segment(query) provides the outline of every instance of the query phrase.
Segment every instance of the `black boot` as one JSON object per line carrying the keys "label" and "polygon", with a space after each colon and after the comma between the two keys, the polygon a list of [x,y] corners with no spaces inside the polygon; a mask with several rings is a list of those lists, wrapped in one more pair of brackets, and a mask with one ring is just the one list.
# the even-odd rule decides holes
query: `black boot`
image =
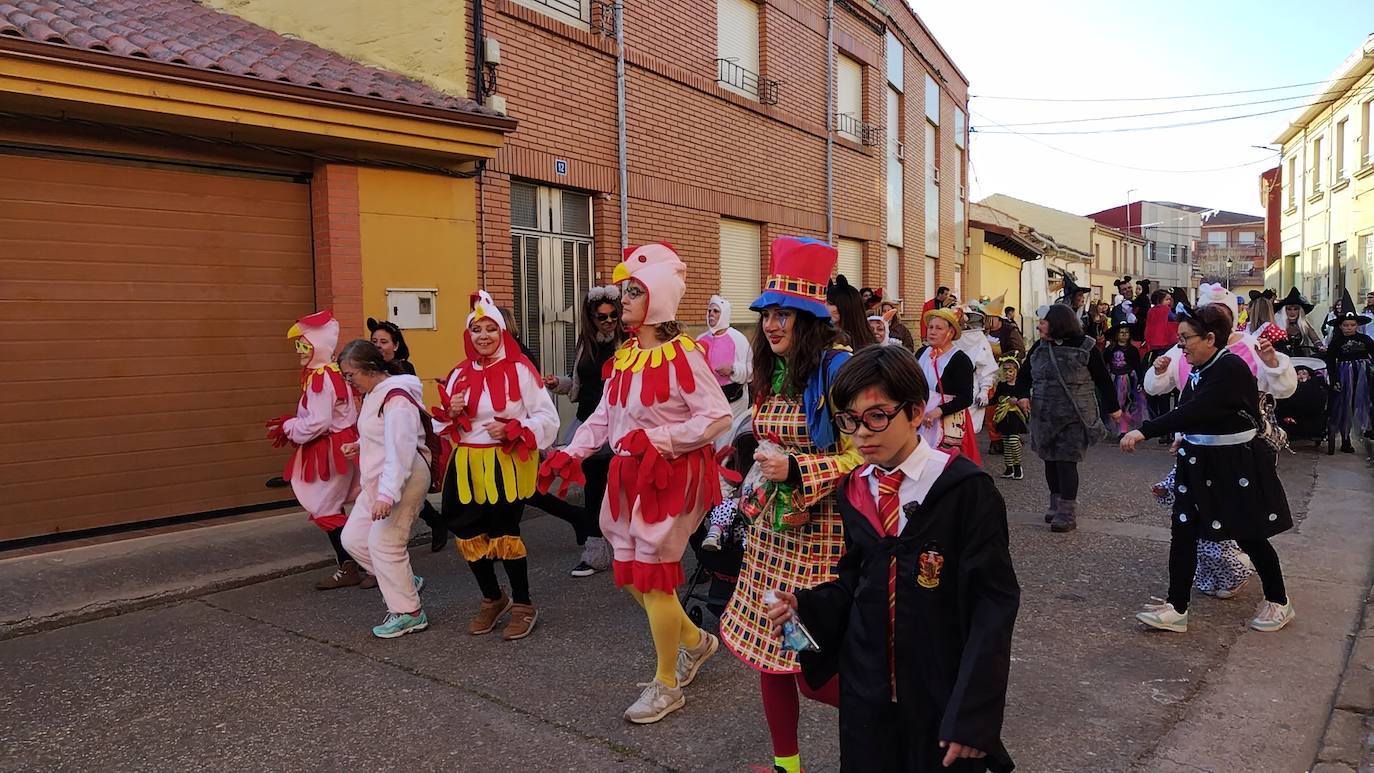
{"label": "black boot", "polygon": [[1052,520],[1050,526],[1051,532],[1062,533],[1076,530],[1076,500],[1060,500],[1058,511]]}
{"label": "black boot", "polygon": [[1006,479],[1010,479],[1014,477],[1014,467],[1010,465],[1006,465],[1003,472],[1001,475],[1001,478]]}
{"label": "black boot", "polygon": [[431,552],[440,552],[447,543],[449,530],[441,514],[426,500],[423,505],[420,515],[421,520],[431,529]]}
{"label": "black boot", "polygon": [[1012,469],[1013,469],[1013,474],[1012,478],[1015,480],[1023,480],[1024,478],[1023,470],[1021,465],[1014,465]]}

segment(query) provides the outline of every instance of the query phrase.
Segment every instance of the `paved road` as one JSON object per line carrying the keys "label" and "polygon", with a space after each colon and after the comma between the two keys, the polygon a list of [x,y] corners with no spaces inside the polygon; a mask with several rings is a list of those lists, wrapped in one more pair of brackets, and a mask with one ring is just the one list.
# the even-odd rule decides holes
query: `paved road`
{"label": "paved road", "polygon": [[[424,603],[433,623],[429,632],[384,643],[367,634],[384,612],[375,590],[312,591],[313,575],[298,575],[0,642],[0,770],[329,770],[402,766],[425,770],[742,770],[771,758],[753,674],[724,653],[706,667],[689,691],[687,708],[655,726],[631,727],[619,717],[654,667],[643,615],[602,576],[580,580],[565,576],[578,554],[565,524],[539,516],[526,524],[540,624],[535,636],[515,644],[464,633],[478,593],[454,553],[414,552],[416,569],[430,580]],[[1028,458],[1026,482],[998,481],[1011,511],[1013,554],[1023,588],[1005,736],[1020,769],[1030,771],[1218,770],[1195,745],[1220,733],[1243,756],[1249,743],[1283,747],[1245,766],[1250,770],[1302,770],[1311,759],[1339,669],[1336,659],[1368,583],[1369,545],[1367,520],[1354,529],[1337,518],[1327,530],[1315,528],[1333,513],[1316,511],[1277,543],[1291,574],[1299,618],[1292,630],[1266,638],[1243,628],[1259,598],[1255,582],[1233,601],[1199,598],[1187,636],[1143,632],[1131,617],[1140,604],[1163,591],[1168,522],[1146,490],[1167,471],[1170,458],[1153,446],[1132,458],[1106,451],[1084,466],[1080,531],[1051,535],[1039,518],[1046,501],[1039,464]],[[1369,493],[1359,460],[1302,454],[1285,458],[1281,474],[1299,513],[1328,487],[1336,503]],[[802,726],[803,756],[810,771],[838,769],[834,711],[805,705]],[[1280,668],[1265,659],[1274,651],[1309,668]],[[1252,682],[1264,684],[1263,696],[1244,697]],[[1283,694],[1310,696],[1283,706]],[[1370,510],[1352,502],[1350,518]]]}

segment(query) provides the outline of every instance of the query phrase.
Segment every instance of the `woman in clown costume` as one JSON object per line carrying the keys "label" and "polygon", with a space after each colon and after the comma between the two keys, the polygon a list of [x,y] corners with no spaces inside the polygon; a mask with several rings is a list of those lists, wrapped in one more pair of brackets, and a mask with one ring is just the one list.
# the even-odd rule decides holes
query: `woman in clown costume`
{"label": "woman in clown costume", "polygon": [[745,665],[759,672],[763,713],[770,732],[776,770],[795,773],[800,769],[798,729],[801,696],[838,706],[838,683],[833,680],[817,689],[803,680],[797,654],[783,645],[766,614],[766,594],[778,590],[793,592],[835,579],[836,565],[844,553],[844,530],[835,503],[835,485],[863,460],[848,439],[835,430],[829,405],[830,385],[851,352],[836,343],[842,335],[826,307],[826,284],[839,256],[835,248],[815,239],[782,237],[771,243],[769,275],[762,293],[749,307],[759,314],[759,330],[753,343],[752,427],[761,444],[753,467],[766,482],[744,498],[742,509],[750,519],[739,583],[721,620],[722,641]]}
{"label": "woman in clown costume", "polygon": [[341,534],[348,517],[343,508],[355,482],[356,466],[343,455],[343,446],[359,439],[356,429],[357,411],[352,392],[333,359],[339,336],[339,324],[329,309],[300,318],[289,330],[286,338],[293,342],[302,366],[301,395],[294,414],[279,417],[268,422],[268,436],[277,448],[289,444],[295,448],[282,477],[290,482],[294,495],[313,523],[325,532],[336,553],[337,569],[330,575],[315,586],[320,590],[359,585],[368,579],[368,587],[375,587],[375,580],[366,578],[342,545]]}
{"label": "woman in clown costume", "polygon": [[[507,609],[512,613],[501,637],[509,642],[530,635],[538,616],[530,596],[526,547],[520,535],[520,522],[527,499],[535,493],[541,449],[552,445],[559,428],[559,416],[539,373],[507,330],[505,318],[485,291],[476,292],[464,335],[466,360],[460,363],[440,386],[442,406],[433,412],[445,423],[435,428],[453,443],[442,488],[442,515],[457,537],[457,548],[473,572],[484,598],[468,629],[473,636],[491,632]],[[500,588],[494,562],[501,560],[512,590],[509,596]]]}
{"label": "woman in clown costume", "polygon": [[712,443],[731,426],[731,410],[701,347],[682,333],[675,317],[685,289],[686,267],[670,245],[655,243],[625,250],[624,261],[616,266],[612,280],[622,284],[622,322],[632,336],[611,360],[605,391],[599,406],[575,434],[568,448],[550,455],[540,476],[545,479],[581,480],[580,462],[609,442],[613,452],[607,494],[601,510],[601,528],[613,551],[613,579],[646,611],[656,654],[656,675],[623,716],[638,725],[656,722],[685,704],[683,691],[719,645],[718,639],[690,622],[674,591],[685,580],[681,561],[688,539],[711,507],[721,502],[720,473]]}

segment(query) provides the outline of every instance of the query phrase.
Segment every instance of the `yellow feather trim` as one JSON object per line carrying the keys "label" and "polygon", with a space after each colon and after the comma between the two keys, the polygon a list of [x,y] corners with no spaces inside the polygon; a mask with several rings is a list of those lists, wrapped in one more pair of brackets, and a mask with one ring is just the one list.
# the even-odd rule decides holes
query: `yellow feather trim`
{"label": "yellow feather trim", "polygon": [[500,536],[490,540],[491,546],[488,552],[488,558],[500,560],[513,560],[525,558],[527,554],[527,550],[522,538],[518,536]]}
{"label": "yellow feather trim", "polygon": [[639,347],[637,340],[633,339],[616,352],[614,359],[614,369],[618,371],[630,370],[635,373],[641,372],[646,367],[657,368],[676,359],[679,346],[683,352],[697,351],[700,347],[690,338],[685,335],[680,336],[658,347],[646,350]]}
{"label": "yellow feather trim", "polygon": [[456,469],[455,479],[458,490],[458,498],[460,502],[466,504],[471,502],[473,497],[469,477],[469,448],[462,446],[457,446],[453,454],[453,464]]}
{"label": "yellow feather trim", "polygon": [[496,461],[498,462],[506,501],[517,501],[517,481],[513,461],[509,454],[501,453],[496,455]]}
{"label": "yellow feather trim", "polygon": [[462,555],[465,561],[472,562],[487,558],[492,546],[486,535],[479,535],[470,539],[456,539],[457,551]]}
{"label": "yellow feather trim", "polygon": [[533,454],[526,461],[518,461],[500,447],[479,447],[457,446],[454,451],[453,460],[458,499],[461,504],[490,504],[522,501],[533,496],[537,484],[539,460],[538,456]]}

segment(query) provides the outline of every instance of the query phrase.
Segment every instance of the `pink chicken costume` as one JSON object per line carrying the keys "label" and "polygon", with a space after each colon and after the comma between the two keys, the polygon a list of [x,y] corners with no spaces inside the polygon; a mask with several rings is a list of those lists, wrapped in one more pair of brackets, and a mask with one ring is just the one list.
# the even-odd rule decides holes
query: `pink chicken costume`
{"label": "pink chicken costume", "polygon": [[283,416],[268,422],[269,438],[278,446],[290,443],[295,449],[282,476],[291,483],[294,495],[316,525],[327,532],[342,528],[348,518],[343,508],[355,482],[355,464],[343,456],[342,445],[357,441],[357,411],[352,392],[333,359],[339,336],[339,324],[329,309],[300,318],[288,331],[287,338],[294,341],[298,352],[310,355],[301,375],[301,395],[294,416]]}
{"label": "pink chicken costume", "polygon": [[614,452],[599,525],[613,550],[614,579],[647,611],[658,659],[655,679],[624,716],[633,723],[652,723],[684,704],[681,688],[691,681],[702,662],[716,651],[719,641],[690,622],[677,599],[674,589],[685,580],[681,561],[688,539],[710,509],[721,501],[720,472],[712,443],[731,426],[731,410],[700,346],[683,334],[658,344],[652,328],[674,321],[685,290],[686,267],[670,245],[655,243],[627,249],[612,279],[628,285],[622,296],[642,293],[647,309],[641,326],[606,365],[607,382],[602,401],[563,451],[552,453],[541,472],[541,478],[581,479],[580,462],[609,442]]}

